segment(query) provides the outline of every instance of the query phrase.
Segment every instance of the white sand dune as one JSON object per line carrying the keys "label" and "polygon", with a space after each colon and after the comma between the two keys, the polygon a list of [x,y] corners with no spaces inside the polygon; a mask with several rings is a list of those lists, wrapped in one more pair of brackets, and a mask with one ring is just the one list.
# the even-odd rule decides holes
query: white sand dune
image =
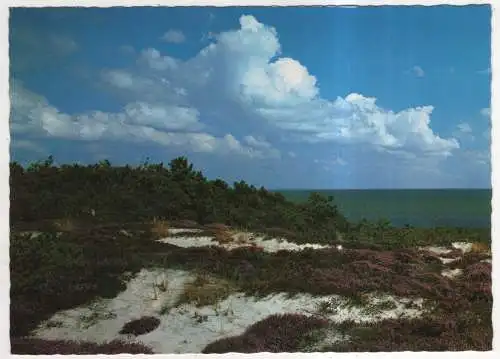
{"label": "white sand dune", "polygon": [[443,254],[447,254],[451,252],[453,250],[444,247],[430,246],[428,247],[419,247],[419,250],[422,250],[431,252],[438,255]]}
{"label": "white sand dune", "polygon": [[[204,236],[178,236],[162,238],[157,241],[169,244],[184,248],[194,247],[217,246],[230,250],[241,247],[251,245],[260,247],[266,252],[273,253],[281,250],[294,251],[300,251],[309,248],[314,249],[333,248],[332,246],[316,244],[298,244],[289,242],[285,239],[279,238],[275,238],[267,239],[263,236],[259,236],[246,232],[239,232],[232,236],[234,240],[229,243],[220,243],[216,241],[214,237]],[[170,232],[173,233],[187,233],[185,229],[172,229],[168,231],[176,230],[176,232]],[[342,249],[341,247],[337,247],[338,251]]]}
{"label": "white sand dune", "polygon": [[447,269],[442,271],[441,274],[441,275],[451,279],[458,277],[458,276],[462,275],[463,271],[462,269],[458,268],[454,269]]}
{"label": "white sand dune", "polygon": [[454,258],[447,258],[439,257],[439,258],[442,262],[444,264],[448,264],[456,261],[462,258],[458,257]]}
{"label": "white sand dune", "polygon": [[464,253],[470,252],[472,249],[472,243],[464,242],[454,242],[456,243],[452,243],[452,247],[456,249],[459,249]]}
{"label": "white sand dune", "polygon": [[180,233],[198,233],[202,231],[199,229],[192,229],[186,228],[188,229],[182,228],[169,228],[168,230],[169,234],[175,234],[173,235]]}
{"label": "white sand dune", "polygon": [[[332,303],[333,312],[324,315],[334,322],[353,320],[358,322],[377,321],[385,318],[414,317],[421,315],[423,299],[417,300],[417,309],[406,309],[405,304],[411,300],[398,298],[391,296],[374,296],[369,299],[375,304],[381,301],[390,301],[394,304],[392,309],[371,313],[358,307],[348,307],[342,297],[335,295],[316,297],[306,294],[299,294],[289,298],[285,293],[273,294],[261,299],[246,296],[242,293],[234,293],[217,304],[198,308],[192,304],[188,303],[173,307],[182,292],[184,285],[195,278],[189,272],[177,270],[143,270],[129,282],[126,290],[113,299],[101,301],[94,305],[76,308],[57,313],[48,321],[42,324],[34,333],[36,337],[50,339],[82,340],[96,342],[109,341],[115,339],[132,339],[118,334],[124,324],[132,320],[148,315],[157,316],[162,322],[156,330],[136,338],[153,349],[157,353],[200,353],[207,344],[220,338],[242,334],[250,325],[273,314],[286,313],[301,313],[307,315],[318,314],[318,305],[325,301]],[[329,330],[324,340],[329,343],[347,339],[334,331]],[[86,324],[82,317],[98,313],[97,320]],[[157,286],[164,282],[168,282],[167,291],[159,293]],[[166,305],[170,310],[164,314],[159,314]],[[59,322],[57,326],[49,324]]]}
{"label": "white sand dune", "polygon": [[[453,251],[453,249],[457,249],[461,250],[463,254],[470,252],[472,249],[472,243],[466,242],[455,242],[451,244],[452,248],[448,248],[436,246],[419,247],[418,249],[424,251],[428,251],[438,255],[447,254]],[[439,257],[439,258],[443,264],[448,264],[457,261],[462,257],[449,258]]]}

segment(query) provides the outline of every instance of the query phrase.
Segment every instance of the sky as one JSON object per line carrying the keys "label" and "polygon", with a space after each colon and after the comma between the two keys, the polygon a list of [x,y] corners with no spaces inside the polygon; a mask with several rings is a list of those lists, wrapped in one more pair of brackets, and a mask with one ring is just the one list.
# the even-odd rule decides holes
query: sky
{"label": "sky", "polygon": [[117,165],[169,161],[178,156],[185,156],[209,178],[221,178],[229,182],[241,180],[270,188],[342,189],[347,188],[491,188],[490,134],[491,34],[491,10],[488,5],[474,6],[301,7],[163,8],[12,8],[9,22],[11,159],[24,164],[54,155],[56,163],[94,163],[106,159]]}

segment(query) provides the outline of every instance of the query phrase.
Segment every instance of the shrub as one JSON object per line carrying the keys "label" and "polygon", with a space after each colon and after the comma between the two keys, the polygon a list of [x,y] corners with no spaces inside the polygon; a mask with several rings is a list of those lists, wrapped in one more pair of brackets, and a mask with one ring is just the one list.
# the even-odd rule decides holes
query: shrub
{"label": "shrub", "polygon": [[485,253],[486,254],[491,253],[491,249],[490,248],[486,243],[480,242],[473,242],[471,248],[471,252],[481,253]]}
{"label": "shrub", "polygon": [[214,238],[220,245],[232,243],[234,239],[231,232],[228,230],[220,229],[218,229],[213,231]]}
{"label": "shrub", "polygon": [[308,343],[304,343],[304,338],[313,331],[326,327],[329,323],[325,319],[297,314],[279,314],[272,315],[250,326],[242,335],[228,338],[221,339],[209,344],[203,349],[202,353],[219,353],[238,352],[245,353],[268,352],[276,353],[283,352],[293,352],[301,349]]}
{"label": "shrub", "polygon": [[100,344],[88,342],[81,342],[58,340],[48,340],[32,338],[11,338],[11,350],[12,354],[23,355],[70,355],[74,354],[83,355],[106,354],[154,354],[151,348],[139,343],[129,343],[117,340]]}
{"label": "shrub", "polygon": [[126,288],[122,280],[122,272],[129,271],[134,273],[142,267],[133,244],[138,239],[122,236],[113,231],[102,230],[95,232],[64,233],[60,236],[55,233],[43,233],[36,237],[11,233],[10,243],[11,303],[11,335],[26,335],[41,322],[57,311],[67,309],[90,302],[98,297],[113,297]]}
{"label": "shrub", "polygon": [[180,220],[171,221],[172,226],[181,228],[194,229],[198,229],[201,227],[196,221],[190,220],[184,220],[180,219]]}
{"label": "shrub", "polygon": [[225,224],[219,223],[212,223],[204,226],[207,230],[218,231],[229,231],[230,229],[230,227]]}
{"label": "shrub", "polygon": [[151,232],[154,237],[157,238],[164,238],[169,236],[169,225],[167,221],[162,219],[154,218],[152,222],[151,228]]}
{"label": "shrub", "polygon": [[233,289],[233,286],[226,280],[216,278],[212,278],[206,275],[199,274],[193,282],[185,284],[182,294],[177,304],[184,303],[194,303],[198,307],[215,304],[229,295]]}
{"label": "shrub", "polygon": [[119,334],[130,334],[135,336],[139,336],[150,332],[156,329],[160,324],[160,319],[154,317],[146,316],[139,319],[133,320],[125,324],[119,332]]}
{"label": "shrub", "polygon": [[268,351],[263,342],[261,338],[257,338],[256,336],[247,335],[243,336],[239,336],[219,339],[207,345],[202,351],[203,354],[210,354],[239,353],[256,353]]}

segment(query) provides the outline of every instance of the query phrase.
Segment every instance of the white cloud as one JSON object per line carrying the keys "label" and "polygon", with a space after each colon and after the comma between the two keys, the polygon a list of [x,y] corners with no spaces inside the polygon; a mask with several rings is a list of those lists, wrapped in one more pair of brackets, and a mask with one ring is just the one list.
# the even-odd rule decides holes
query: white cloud
{"label": "white cloud", "polygon": [[[50,105],[46,99],[29,91],[17,81],[13,81],[11,85],[11,130],[14,135],[25,134],[89,141],[104,140],[116,140],[132,142],[151,142],[159,145],[173,147],[180,147],[188,151],[198,152],[241,155],[251,158],[265,158],[279,156],[279,152],[268,143],[249,136],[245,138],[246,146],[230,134],[220,137],[216,137],[210,134],[196,131],[204,126],[198,120],[199,112],[195,109],[182,107],[155,105],[140,102],[128,104],[121,113],[109,113],[96,111],[75,115],[69,115],[61,112],[55,107]],[[175,130],[190,131],[196,132],[170,132]],[[20,141],[17,146],[24,144]]]}
{"label": "white cloud", "polygon": [[463,156],[467,159],[481,165],[490,165],[491,161],[491,155],[489,150],[468,150],[463,152]]}
{"label": "white cloud", "polygon": [[473,133],[474,132],[470,125],[469,124],[465,122],[461,122],[456,126],[456,130],[452,132],[454,136],[459,139],[462,145],[469,141],[474,141],[475,137]]}
{"label": "white cloud", "polygon": [[[276,30],[259,22],[252,16],[241,16],[239,29],[218,34],[215,41],[202,49],[196,57],[184,62],[161,55],[157,50],[149,49],[141,55],[162,63],[172,64],[159,66],[156,62],[149,62],[150,74],[142,74],[142,80],[152,82],[147,88],[161,87],[158,73],[175,66],[177,71],[167,71],[166,78],[170,82],[158,91],[157,97],[165,97],[170,88],[181,86],[187,89],[187,101],[198,101],[189,94],[194,93],[222,106],[239,104],[252,121],[264,120],[271,126],[282,130],[285,137],[310,143],[327,142],[346,144],[362,144],[374,147],[377,151],[385,151],[403,156],[410,154],[421,156],[448,156],[460,146],[455,138],[442,138],[430,128],[430,118],[433,110],[433,106],[422,106],[395,112],[378,107],[375,98],[353,93],[344,98],[340,97],[332,101],[321,97],[316,78],[310,74],[305,66],[295,59],[280,56],[281,48]],[[138,96],[144,96],[138,83],[134,93]]]}
{"label": "white cloud", "polygon": [[134,103],[126,104],[124,111],[130,123],[149,126],[160,129],[175,130],[200,130],[203,126],[199,121],[199,112],[195,109],[187,107],[183,107],[168,105],[154,104],[150,104],[142,102],[138,102]]}
{"label": "white cloud", "polygon": [[172,43],[178,43],[176,44],[183,43],[186,39],[186,38],[182,31],[173,29],[169,30],[161,37],[164,41]]}
{"label": "white cloud", "polygon": [[416,65],[414,66],[413,66],[411,70],[414,75],[418,77],[423,77],[425,76],[425,72],[424,71],[420,66]]}
{"label": "white cloud", "polygon": [[491,74],[491,67],[488,67],[486,68],[475,72],[479,73],[477,74],[487,75]]}
{"label": "white cloud", "polygon": [[251,147],[255,149],[255,151],[259,151],[268,153],[268,156],[271,157],[276,158],[280,158],[280,153],[277,149],[273,148],[272,144],[265,140],[260,138],[256,138],[252,136],[245,136],[243,139],[246,144]]}
{"label": "white cloud", "polygon": [[162,56],[157,49],[150,48],[142,51],[139,59],[139,63],[143,63],[155,70],[163,71],[166,70],[174,70],[178,67],[178,62],[174,58],[167,56]]}
{"label": "white cloud", "polygon": [[217,34],[213,32],[210,31],[207,33],[202,34],[201,38],[200,39],[201,42],[207,42],[213,40],[215,40],[217,36]]}
{"label": "white cloud", "polygon": [[463,133],[471,133],[472,131],[472,129],[468,123],[459,123],[457,126],[458,130]]}
{"label": "white cloud", "polygon": [[480,114],[485,117],[490,117],[491,115],[491,108],[487,107],[489,108],[483,108],[480,110]]}
{"label": "white cloud", "polygon": [[430,116],[433,110],[432,105],[408,109],[397,113],[379,108],[376,104],[376,99],[357,94],[350,94],[345,99],[339,98],[333,101],[320,98],[315,77],[309,74],[307,68],[295,60],[288,58],[278,58],[281,49],[275,29],[264,25],[251,16],[244,16],[240,19],[241,29],[224,33],[219,36],[217,43],[210,45],[202,51],[196,60],[200,60],[210,54],[215,54],[219,57],[235,60],[224,68],[230,72],[227,85],[247,107],[276,127],[299,134],[298,138],[308,141],[327,141],[345,143],[364,143],[373,145],[381,149],[388,148],[392,150],[406,151],[446,156],[459,147],[458,142],[454,139],[444,139],[435,134],[430,127]]}
{"label": "white cloud", "polygon": [[[45,132],[60,136],[78,136],[90,139],[116,138],[141,141],[150,141],[168,146],[179,146],[207,152],[224,152],[242,154],[248,157],[280,157],[280,152],[260,134],[269,139],[279,137],[281,141],[301,141],[306,146],[313,144],[321,146],[354,145],[369,154],[378,153],[385,159],[397,157],[401,161],[413,161],[417,158],[428,158],[434,161],[450,156],[460,147],[457,139],[440,137],[431,127],[432,106],[420,106],[395,112],[379,105],[375,97],[354,93],[334,99],[322,98],[317,78],[297,59],[281,56],[281,47],[276,30],[259,22],[252,16],[241,16],[239,29],[220,33],[194,57],[185,61],[171,57],[153,48],[140,51],[135,68],[104,71],[101,77],[107,85],[122,95],[123,111],[116,113],[91,112],[75,116],[60,113],[54,108],[44,110],[48,116],[34,116],[34,122],[15,122],[20,129],[31,123],[35,129],[45,128]],[[219,121],[218,137],[207,133]],[[336,165],[351,164],[350,158],[337,160]],[[245,132],[236,134],[241,141],[228,133]]]}
{"label": "white cloud", "polygon": [[319,91],[316,85],[316,78],[308,73],[307,69],[297,61],[290,58],[280,58],[266,67],[254,66],[250,67],[243,77],[241,85],[243,97],[247,101],[253,103],[257,103],[268,106],[292,105],[310,101],[315,98]]}
{"label": "white cloud", "polygon": [[136,85],[136,80],[128,73],[124,71],[117,70],[107,71],[107,72],[103,73],[104,80],[117,87],[121,89],[133,89]]}
{"label": "white cloud", "polygon": [[488,130],[485,130],[483,133],[483,137],[487,139],[489,142],[491,139],[491,132],[488,128]]}

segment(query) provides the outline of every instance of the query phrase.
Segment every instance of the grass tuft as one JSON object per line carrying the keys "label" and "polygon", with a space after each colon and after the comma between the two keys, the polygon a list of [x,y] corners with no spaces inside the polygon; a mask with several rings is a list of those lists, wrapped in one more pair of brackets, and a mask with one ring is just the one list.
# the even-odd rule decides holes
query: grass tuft
{"label": "grass tuft", "polygon": [[152,235],[156,238],[164,238],[169,236],[169,227],[170,229],[169,223],[165,220],[157,218],[154,218],[151,225],[151,231]]}
{"label": "grass tuft", "polygon": [[478,242],[473,242],[471,248],[471,252],[475,253],[479,253],[486,254],[491,253],[491,249],[486,243]]}
{"label": "grass tuft", "polygon": [[200,272],[193,281],[185,284],[183,292],[177,303],[177,305],[184,303],[193,303],[198,307],[213,305],[230,295],[234,290],[234,286],[229,281],[222,279],[214,278]]}
{"label": "grass tuft", "polygon": [[214,239],[221,245],[232,243],[234,240],[231,231],[224,229],[217,229],[213,231]]}

